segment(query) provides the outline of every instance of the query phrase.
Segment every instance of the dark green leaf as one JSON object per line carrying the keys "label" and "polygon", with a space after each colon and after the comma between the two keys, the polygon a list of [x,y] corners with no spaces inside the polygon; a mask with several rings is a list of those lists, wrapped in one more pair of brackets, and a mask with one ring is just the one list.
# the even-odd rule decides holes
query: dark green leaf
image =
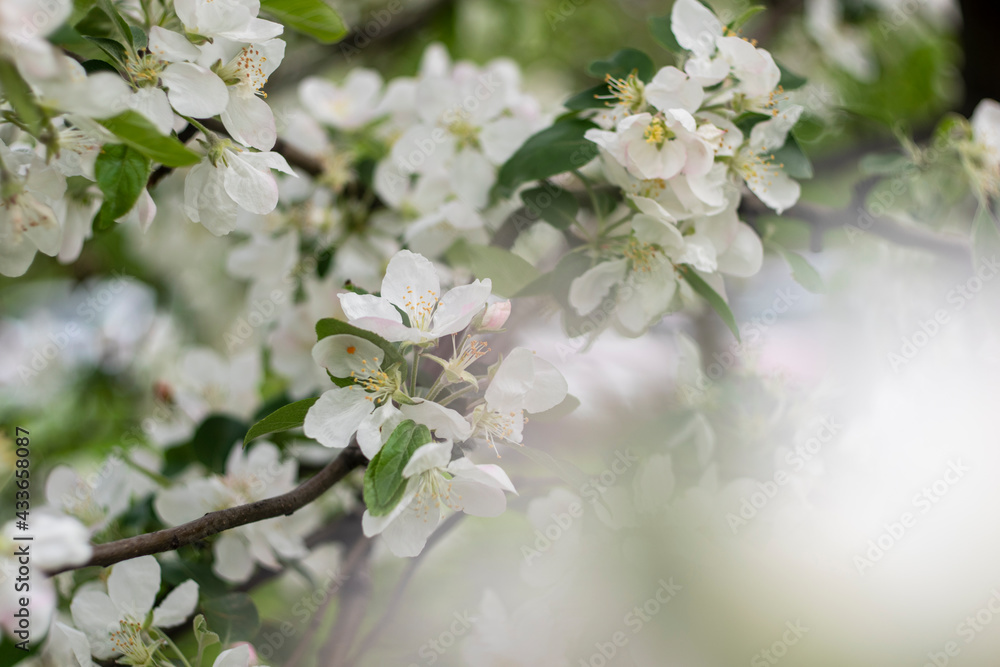
{"label": "dark green leaf", "polygon": [[567,190],[552,185],[548,185],[526,190],[521,193],[522,200],[532,213],[539,217],[558,229],[564,230],[570,227],[575,221],[579,206],[575,196]]}
{"label": "dark green leaf", "polygon": [[748,136],[754,126],[761,122],[772,119],[770,115],[757,112],[744,112],[735,118],[734,123],[746,137]]}
{"label": "dark green leaf", "polygon": [[778,66],[780,73],[779,85],[786,91],[793,90],[802,87],[807,81],[807,79],[799,75],[792,72],[781,65],[776,63]]}
{"label": "dark green leaf", "polygon": [[588,73],[595,77],[604,78],[609,75],[616,79],[623,79],[634,72],[638,78],[645,82],[649,81],[654,75],[655,66],[651,58],[643,52],[633,48],[626,48],[616,52],[606,60],[594,61],[588,68]]}
{"label": "dark green leaf", "polygon": [[764,244],[768,248],[780,254],[788,264],[792,272],[793,279],[810,292],[817,294],[824,293],[826,289],[823,279],[813,266],[800,254],[784,247],[772,239],[767,239]]}
{"label": "dark green leaf", "polygon": [[257,608],[250,596],[241,592],[235,592],[220,596],[206,599],[202,602],[202,609],[209,627],[218,634],[224,646],[234,642],[253,640],[260,626],[260,621]]}
{"label": "dark green leaf", "polygon": [[503,196],[509,196],[518,185],[529,181],[538,180],[583,167],[598,155],[597,145],[584,138],[584,132],[597,126],[586,120],[574,118],[560,121],[528,138],[525,142],[501,168],[498,175],[497,188]]}
{"label": "dark green leaf", "polygon": [[126,43],[133,44],[133,35],[130,27],[117,10],[112,0],[98,0],[98,5],[111,19],[117,30]]}
{"label": "dark green leaf", "polygon": [[365,339],[373,343],[382,349],[386,355],[383,361],[383,369],[397,364],[405,365],[405,361],[395,345],[374,333],[333,318],[326,318],[317,322],[316,327],[317,339],[320,340],[326,337],[337,334],[351,334]]}
{"label": "dark green leaf", "polygon": [[83,38],[96,45],[116,63],[123,66],[128,62],[128,56],[126,50],[118,41],[111,39],[86,35]]}
{"label": "dark green leaf", "polygon": [[112,39],[116,33],[116,29],[112,20],[105,11],[98,7],[94,7],[73,26],[75,31],[80,35],[87,37],[96,37]]}
{"label": "dark green leaf", "polygon": [[489,278],[492,282],[492,292],[500,296],[511,297],[539,276],[538,270],[521,257],[503,248],[469,243],[460,239],[448,250],[447,258],[455,265],[468,267],[478,279]]}
{"label": "dark green leaf", "polygon": [[610,91],[606,83],[602,83],[579,93],[566,100],[564,107],[571,110],[583,110],[595,108],[606,108],[608,100],[599,98],[610,96]]}
{"label": "dark green leaf", "polygon": [[704,298],[732,332],[739,342],[740,334],[734,315],[725,300],[693,269],[687,266],[681,266],[680,270],[682,277],[690,284],[694,291]]}
{"label": "dark green leaf", "polygon": [[777,165],[783,165],[783,169],[790,177],[798,179],[809,179],[813,177],[813,168],[811,162],[802,150],[794,136],[789,134],[785,145],[780,149],[774,153],[774,158],[773,162]]}
{"label": "dark green leaf", "polygon": [[30,88],[13,65],[5,60],[0,60],[0,92],[11,106],[19,119],[26,125],[31,133],[37,137],[46,121],[45,115],[34,96]]}
{"label": "dark green leaf", "polygon": [[304,422],[307,412],[318,399],[318,397],[314,397],[295,402],[282,407],[256,423],[248,430],[244,438],[244,446],[251,441],[266,434],[285,431],[301,426]]}
{"label": "dark green leaf", "polygon": [[134,206],[147,182],[150,174],[150,162],[148,158],[135,149],[123,144],[105,144],[95,162],[95,173],[98,185],[104,197],[102,205],[96,217],[96,227],[100,230],[110,228],[116,220],[126,214]]}
{"label": "dark green leaf", "polygon": [[338,41],[346,35],[347,30],[341,18],[336,11],[322,0],[261,0],[261,10],[288,27],[308,35],[323,43],[333,43]]}
{"label": "dark green leaf", "polygon": [[650,18],[648,21],[648,27],[654,39],[662,46],[669,51],[675,54],[679,54],[685,51],[678,43],[672,31],[672,22],[670,14],[665,16]]}
{"label": "dark green leaf", "polygon": [[136,111],[129,110],[111,118],[98,121],[124,142],[157,162],[169,167],[181,167],[195,164],[200,161],[200,156],[185,146],[174,137],[161,134],[152,123]]}
{"label": "dark green leaf", "polygon": [[401,474],[415,450],[431,441],[430,432],[426,426],[417,424],[412,420],[407,420],[398,425],[382,448],[369,463],[365,473],[363,485],[363,497],[369,512],[376,517],[388,514],[398,503],[405,491],[406,481]]}
{"label": "dark green leaf", "polygon": [[198,427],[190,443],[191,448],[197,460],[212,472],[220,474],[225,474],[225,462],[235,444],[242,442],[248,429],[245,423],[225,415],[218,414],[207,417]]}

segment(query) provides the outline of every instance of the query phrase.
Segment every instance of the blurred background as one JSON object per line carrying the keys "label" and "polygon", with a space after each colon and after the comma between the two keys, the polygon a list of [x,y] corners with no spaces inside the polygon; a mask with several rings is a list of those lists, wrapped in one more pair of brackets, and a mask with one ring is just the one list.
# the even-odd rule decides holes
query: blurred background
{"label": "blurred background", "polygon": [[[581,404],[571,415],[531,421],[523,447],[499,452],[520,493],[500,519],[448,519],[419,560],[396,559],[375,542],[369,571],[327,589],[343,594],[335,604],[311,597],[351,558],[358,537],[331,530],[302,566],[245,585],[260,614],[245,630],[264,665],[319,665],[310,653],[338,634],[338,611],[359,619],[351,665],[705,665],[994,665],[1000,615],[1000,534],[990,517],[1000,501],[996,399],[1000,395],[997,264],[971,253],[967,239],[973,208],[949,197],[945,179],[929,198],[926,181],[860,162],[870,152],[897,153],[901,140],[927,140],[947,112],[969,114],[982,97],[1000,97],[1000,72],[995,65],[996,5],[942,0],[771,1],[743,30],[810,82],[799,94],[811,120],[797,137],[814,164],[816,177],[804,185],[802,202],[779,220],[747,210],[745,219],[805,255],[826,284],[822,295],[804,289],[779,257],[768,256],[760,276],[726,284],[744,342],[737,342],[711,311],[672,315],[639,340],[607,332],[590,347],[568,341],[544,303],[515,303],[517,340],[557,365]],[[254,350],[261,330],[234,346],[227,337],[252,311],[251,277],[230,259],[241,236],[216,237],[170,210],[144,234],[131,225],[96,234],[71,266],[40,255],[25,277],[0,281],[0,422],[33,425],[36,471],[65,462],[84,472],[117,450],[139,446],[169,465],[170,456],[155,445],[193,436],[195,424],[163,402],[162,379],[176,376],[187,350],[205,348],[230,361]],[[304,75],[325,74],[339,81],[354,67],[374,67],[387,78],[413,74],[426,45],[442,41],[456,59],[511,58],[522,67],[524,86],[553,117],[568,96],[593,84],[585,65],[626,45],[642,49],[664,66],[671,56],[653,41],[645,22],[668,13],[671,3],[588,0],[336,2],[352,31],[342,43],[324,47],[290,34],[287,58],[267,86],[280,125]],[[241,372],[266,403],[284,388],[265,360],[220,367],[219,375]],[[248,419],[261,410],[256,394],[210,400],[198,409]],[[866,222],[863,206],[891,193],[892,221]],[[255,267],[254,283],[293,275],[296,267]],[[325,452],[301,445],[301,467],[321,465]],[[148,502],[111,531],[150,520]],[[356,511],[348,492],[327,502],[327,510]],[[1,436],[3,466],[13,466],[13,443]],[[745,6],[712,1],[719,13]]]}

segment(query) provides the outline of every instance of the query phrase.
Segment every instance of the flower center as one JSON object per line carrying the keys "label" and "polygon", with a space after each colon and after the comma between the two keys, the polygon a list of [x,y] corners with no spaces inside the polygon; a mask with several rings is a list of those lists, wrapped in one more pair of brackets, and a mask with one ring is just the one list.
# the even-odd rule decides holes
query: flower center
{"label": "flower center", "polygon": [[119,662],[130,665],[143,666],[152,664],[154,655],[159,647],[159,641],[148,645],[143,637],[142,624],[130,619],[120,619],[119,624],[119,629],[110,632],[110,639],[116,650],[123,654],[123,658]]}
{"label": "flower center", "polygon": [[467,111],[461,109],[452,113],[447,123],[447,128],[450,133],[456,137],[459,148],[468,146],[476,149],[479,145],[479,136],[480,128],[471,121],[471,117]]}
{"label": "flower center", "polygon": [[644,138],[646,142],[654,145],[658,148],[662,148],[665,142],[672,139],[676,136],[666,125],[665,121],[661,118],[653,118],[649,125],[644,132]]}
{"label": "flower center", "polygon": [[641,242],[634,238],[630,238],[624,250],[624,257],[629,260],[633,271],[647,273],[651,271],[658,258],[659,250],[652,244]]}
{"label": "flower center", "polygon": [[515,411],[503,412],[486,410],[485,406],[480,406],[475,409],[478,413],[477,426],[481,435],[500,458],[500,454],[496,447],[496,441],[506,442],[513,444],[520,444],[517,439],[517,427],[518,417],[523,415],[523,411]]}
{"label": "flower center", "polygon": [[439,300],[437,294],[432,290],[428,290],[424,293],[416,293],[413,287],[407,287],[406,291],[407,295],[404,305],[410,320],[410,326],[423,331],[428,331],[432,317]]}
{"label": "flower center", "polygon": [[421,474],[418,491],[411,506],[412,510],[426,519],[432,507],[439,507],[443,505],[458,512],[462,507],[452,499],[452,485],[451,480],[447,478],[437,469],[432,469]]}
{"label": "flower center", "polygon": [[621,79],[615,78],[608,74],[605,79],[611,94],[604,96],[595,96],[596,98],[609,100],[608,106],[620,105],[624,108],[627,114],[636,113],[645,107],[644,84],[633,71],[626,77]]}
{"label": "flower center", "polygon": [[370,360],[361,359],[362,371],[351,371],[350,375],[356,384],[369,394],[365,399],[375,402],[385,397],[393,395],[398,388],[397,380],[385,372],[380,367],[377,357]]}
{"label": "flower center", "polygon": [[783,163],[774,164],[775,155],[766,153],[766,147],[759,153],[751,151],[744,152],[736,164],[737,169],[747,183],[765,189],[772,185],[774,175],[777,170],[783,168]]}
{"label": "flower center", "polygon": [[267,82],[268,77],[265,71],[265,63],[267,59],[255,45],[251,44],[243,48],[237,56],[225,67],[219,72],[219,76],[229,85],[234,85],[243,91],[253,94],[259,94],[266,99],[267,95],[262,89]]}
{"label": "flower center", "polygon": [[148,87],[155,86],[159,80],[160,74],[166,66],[168,64],[152,53],[146,52],[134,60],[129,56],[126,62],[126,70],[129,76],[136,86],[141,87]]}

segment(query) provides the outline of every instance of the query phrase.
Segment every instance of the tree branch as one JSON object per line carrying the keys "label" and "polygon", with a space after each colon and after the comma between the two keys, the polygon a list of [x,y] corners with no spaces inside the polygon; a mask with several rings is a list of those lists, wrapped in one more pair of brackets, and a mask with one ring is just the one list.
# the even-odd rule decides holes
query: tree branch
{"label": "tree branch", "polygon": [[352,444],[318,473],[287,493],[252,503],[210,513],[196,520],[171,528],[95,546],[90,560],[82,565],[66,567],[48,573],[53,574],[91,566],[108,566],[128,559],[174,550],[232,528],[284,515],[289,515],[313,501],[356,468],[364,464],[366,459],[356,444]]}

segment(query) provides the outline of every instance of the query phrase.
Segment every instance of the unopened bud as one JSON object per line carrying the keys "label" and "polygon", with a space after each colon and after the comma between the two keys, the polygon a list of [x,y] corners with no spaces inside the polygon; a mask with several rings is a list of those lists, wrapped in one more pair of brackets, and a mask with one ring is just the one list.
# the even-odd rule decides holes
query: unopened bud
{"label": "unopened bud", "polygon": [[511,312],[511,300],[505,300],[488,305],[483,313],[481,322],[478,328],[484,331],[500,331],[509,317]]}

